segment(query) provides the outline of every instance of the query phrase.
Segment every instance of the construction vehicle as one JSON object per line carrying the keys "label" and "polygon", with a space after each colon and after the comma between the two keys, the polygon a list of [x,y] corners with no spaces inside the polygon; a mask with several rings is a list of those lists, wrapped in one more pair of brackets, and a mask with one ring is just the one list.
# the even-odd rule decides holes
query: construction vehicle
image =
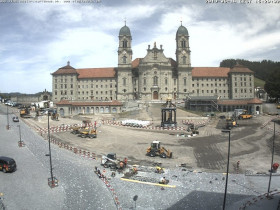
{"label": "construction vehicle", "polygon": [[231,118],[227,118],[226,121],[226,129],[227,129],[231,130],[233,127],[237,127],[238,125],[235,119]]}
{"label": "construction vehicle", "polygon": [[199,132],[197,126],[196,127],[193,123],[189,123],[191,124],[188,124],[188,128],[187,131],[192,133],[193,134],[199,134]]}
{"label": "construction vehicle", "polygon": [[75,125],[71,127],[71,131],[72,129],[71,133],[74,134],[79,134],[80,132],[80,130],[82,127]]}
{"label": "construction vehicle", "polygon": [[54,120],[58,121],[59,114],[55,112],[54,111],[51,115],[51,119]]}
{"label": "construction vehicle", "polygon": [[122,170],[126,167],[127,163],[127,159],[125,158],[123,161],[117,160],[116,153],[108,153],[107,156],[103,155],[101,159],[101,165],[105,167],[105,168],[109,168],[114,169]]}
{"label": "construction vehicle", "polygon": [[160,167],[161,166],[156,166],[155,174],[156,173],[160,173],[158,174],[164,173],[164,168]]}
{"label": "construction vehicle", "polygon": [[97,131],[94,129],[85,128],[80,130],[79,131],[79,136],[83,138],[96,138],[97,136]]}
{"label": "construction vehicle", "polygon": [[248,113],[248,111],[247,110],[243,110],[242,114],[241,114],[237,117],[240,119],[251,119],[252,117],[252,115]]}
{"label": "construction vehicle", "polygon": [[172,152],[169,150],[167,150],[163,147],[161,147],[161,142],[159,141],[154,141],[150,144],[152,145],[148,148],[147,149],[146,155],[151,157],[160,156],[162,158],[167,158],[165,157],[172,158]]}
{"label": "construction vehicle", "polygon": [[25,107],[21,109],[20,112],[20,117],[25,118],[29,118],[33,116],[30,115],[30,111],[29,108]]}

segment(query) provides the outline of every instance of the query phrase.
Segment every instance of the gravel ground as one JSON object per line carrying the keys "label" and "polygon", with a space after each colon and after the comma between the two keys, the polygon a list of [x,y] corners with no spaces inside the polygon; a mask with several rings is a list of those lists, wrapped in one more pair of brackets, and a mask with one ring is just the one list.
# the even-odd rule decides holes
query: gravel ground
{"label": "gravel ground", "polygon": [[[200,135],[192,138],[183,138],[163,132],[144,131],[123,127],[103,125],[98,128],[98,138],[93,140],[78,138],[68,132],[55,133],[55,137],[59,138],[69,144],[101,154],[106,154],[113,151],[120,157],[129,156],[129,164],[139,164],[138,179],[156,182],[162,176],[153,172],[152,163],[161,162],[166,169],[164,175],[170,181],[169,186],[175,187],[160,186],[142,183],[131,182],[120,178],[124,175],[118,174],[113,179],[109,170],[104,173],[109,179],[110,188],[116,193],[122,209],[146,209],[221,209],[224,197],[225,175],[221,173],[226,170],[227,144],[228,136],[218,128],[219,120],[210,121],[207,127],[200,128]],[[232,130],[231,141],[231,159],[229,180],[228,185],[227,208],[238,209],[249,200],[266,193],[268,182],[268,170],[271,159],[271,151],[272,123],[267,123],[264,129],[259,128],[265,123],[271,120],[271,116],[261,116],[249,121],[240,122],[241,126]],[[64,194],[64,204],[53,209],[70,208],[74,205],[78,209],[115,209],[112,197],[101,180],[97,180],[92,168],[99,165],[99,161],[88,160],[63,149],[53,146],[55,152],[54,157],[56,163],[60,162],[59,167],[55,165],[55,175],[63,180],[60,185]],[[159,138],[165,147],[172,150],[175,155],[174,159],[161,159],[157,157],[152,159],[143,155],[150,142]],[[272,176],[271,189],[280,189],[280,176]],[[74,124],[75,120],[66,118],[56,122],[50,121],[54,124]],[[265,199],[273,208],[277,208],[279,197],[269,200]],[[251,205],[248,209],[265,209],[260,207],[261,201]],[[236,163],[240,159],[240,174],[236,174]],[[275,155],[275,162],[279,162],[279,149]],[[36,145],[33,141],[34,152],[42,144]],[[103,195],[98,198],[92,202],[92,196]],[[102,120],[99,115],[91,120]],[[179,167],[181,163],[186,163],[186,168]],[[276,135],[276,146],[279,142],[279,135]],[[137,201],[132,201],[135,195],[139,196]],[[258,172],[267,173],[260,176],[255,174]],[[37,126],[42,126],[43,122],[36,122]],[[37,133],[32,134],[38,138]],[[254,175],[248,176],[248,172]],[[94,182],[94,186],[88,183]],[[31,120],[27,120],[30,125]]]}

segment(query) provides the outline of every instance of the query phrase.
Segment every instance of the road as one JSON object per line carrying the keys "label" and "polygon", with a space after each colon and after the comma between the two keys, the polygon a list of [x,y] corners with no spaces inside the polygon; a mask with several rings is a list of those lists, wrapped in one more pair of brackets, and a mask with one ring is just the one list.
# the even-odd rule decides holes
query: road
{"label": "road", "polygon": [[[0,173],[1,186],[0,187],[0,192],[4,193],[4,203],[8,210],[29,209],[27,210],[38,209],[42,210],[57,209],[117,209],[111,194],[103,182],[98,178],[94,172],[94,167],[100,163],[95,161],[75,155],[66,150],[63,150],[52,144],[52,151],[53,169],[54,175],[59,181],[58,187],[50,188],[47,181],[50,176],[50,168],[49,157],[44,155],[48,153],[48,142],[34,132],[22,122],[16,123],[11,121],[13,114],[9,115],[10,130],[6,129],[7,122],[6,107],[0,104],[0,155],[15,158],[17,165],[17,171],[13,173]],[[25,147],[18,147],[19,135],[19,124],[21,128],[21,135],[22,139],[26,145]]]}

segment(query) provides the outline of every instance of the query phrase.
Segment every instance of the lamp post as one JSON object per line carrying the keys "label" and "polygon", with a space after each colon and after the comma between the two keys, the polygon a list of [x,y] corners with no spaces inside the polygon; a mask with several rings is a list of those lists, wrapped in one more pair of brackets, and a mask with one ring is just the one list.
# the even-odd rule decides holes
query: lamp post
{"label": "lamp post", "polygon": [[21,129],[20,125],[17,125],[18,128],[19,126],[19,135],[20,139],[18,143],[19,148],[20,147],[23,147],[24,146],[24,142],[22,141],[21,134]]}
{"label": "lamp post", "polygon": [[274,123],[274,132],[272,146],[272,156],[271,165],[270,174],[268,188],[267,196],[269,196],[271,181],[272,174],[273,168],[274,153],[274,149],[275,145],[274,146],[275,142],[275,119],[271,121]]}
{"label": "lamp post", "polygon": [[10,127],[9,123],[9,119],[8,106],[10,105],[7,105],[7,124],[6,128],[8,131]]}
{"label": "lamp post", "polygon": [[231,131],[229,130],[222,130],[222,132],[227,133],[229,134],[228,143],[228,151],[227,166],[226,179],[225,190],[224,195],[223,206],[223,210],[225,210],[226,202],[227,190],[228,180],[229,166],[230,150],[230,143]]}
{"label": "lamp post", "polygon": [[52,164],[51,149],[50,134],[49,119],[49,113],[50,115],[49,111],[47,112],[48,116],[48,134],[49,150],[49,154],[47,154],[45,155],[50,157],[50,170],[51,178],[48,179],[48,183],[51,188],[55,187],[56,185],[57,187],[57,180],[53,175]]}

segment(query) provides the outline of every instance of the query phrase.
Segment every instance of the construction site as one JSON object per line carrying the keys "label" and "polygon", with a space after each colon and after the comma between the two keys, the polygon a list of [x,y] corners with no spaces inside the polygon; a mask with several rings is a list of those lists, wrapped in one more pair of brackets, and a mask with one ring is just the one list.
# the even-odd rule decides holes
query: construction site
{"label": "construction site", "polygon": [[[221,207],[221,194],[224,190],[228,159],[229,157],[229,172],[230,176],[228,205],[231,209],[246,208],[250,206],[254,209],[254,202],[268,201],[267,196],[263,193],[267,187],[266,181],[272,171],[273,178],[271,194],[279,195],[279,181],[280,174],[278,169],[280,160],[279,115],[251,115],[243,111],[236,116],[232,113],[200,113],[188,112],[182,107],[167,106],[159,103],[152,103],[143,109],[129,110],[120,114],[78,115],[66,118],[62,118],[52,112],[40,113],[30,110],[25,114],[17,109],[12,109],[13,114],[20,116],[19,120],[25,123],[35,132],[44,139],[51,142],[55,150],[67,151],[84,159],[93,160],[90,167],[111,192],[115,203],[118,209],[131,209],[138,197],[134,197],[136,191],[141,200],[139,204],[145,209],[151,206],[148,201],[157,193],[160,206],[150,209],[198,209],[216,209]],[[211,203],[209,198],[215,196],[220,202]],[[271,161],[271,155],[274,147],[274,163],[272,168]],[[269,204],[276,207],[279,201],[275,199]],[[205,199],[198,205],[200,196]],[[230,144],[230,156],[227,155]],[[127,200],[128,196],[134,200]]]}
{"label": "construction site", "polygon": [[[181,108],[177,108],[177,127],[162,127],[161,112],[162,104],[150,104],[145,109],[129,111],[121,114],[78,115],[71,118],[56,118],[50,121],[50,136],[54,140],[70,147],[93,153],[98,157],[111,153],[115,153],[122,159],[126,157],[131,165],[138,165],[151,166],[157,164],[167,167],[175,168],[182,165],[190,169],[195,170],[217,172],[225,172],[228,142],[228,134],[221,131],[224,129],[231,129],[231,160],[230,171],[235,173],[238,160],[239,162],[239,172],[243,173],[248,170],[251,173],[266,173],[269,169],[269,164],[271,157],[271,140],[273,136],[273,122],[270,121],[274,118],[279,119],[278,116],[264,115],[255,116],[251,115],[249,119],[236,118],[234,122],[228,119],[228,113],[217,113],[204,117],[197,114],[188,112]],[[46,138],[47,134],[47,115],[35,116],[31,118],[23,118],[25,122],[32,126],[38,133]],[[163,159],[160,155],[147,155],[147,150],[153,141],[157,141],[172,154],[172,158],[166,158],[167,152],[165,150]],[[275,153],[279,163],[280,148],[279,134],[275,137]],[[279,129],[279,124],[275,123],[277,132]],[[144,121],[146,124],[142,125]]]}

